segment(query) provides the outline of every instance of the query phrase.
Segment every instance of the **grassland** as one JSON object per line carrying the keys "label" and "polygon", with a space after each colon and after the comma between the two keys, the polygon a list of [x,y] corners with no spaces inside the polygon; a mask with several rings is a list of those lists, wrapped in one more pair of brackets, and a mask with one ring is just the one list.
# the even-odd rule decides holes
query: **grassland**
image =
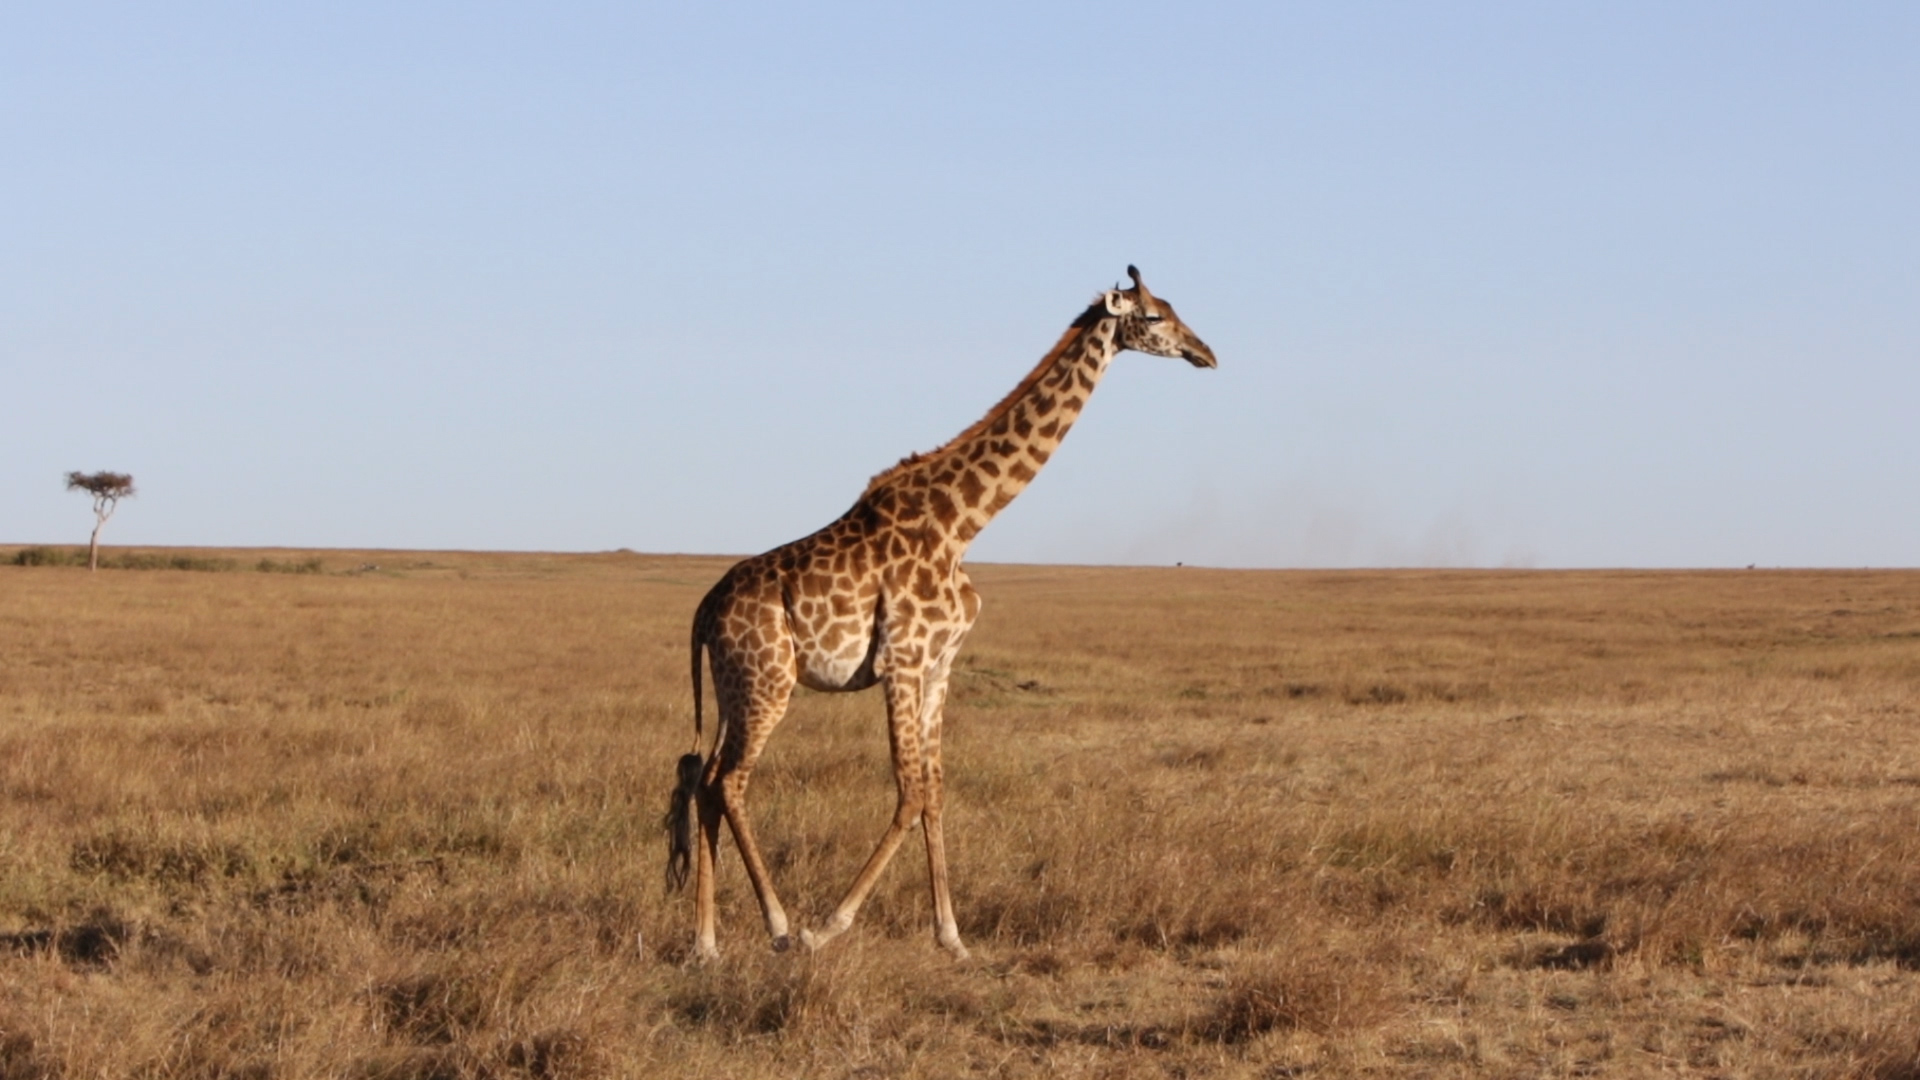
{"label": "grassland", "polygon": [[[956,966],[932,944],[922,859],[903,853],[851,932],[818,956],[770,954],[736,857],[722,861],[722,962],[690,966],[691,898],[663,892],[659,817],[690,729],[685,626],[724,560],[643,556],[177,551],[96,573],[61,565],[0,565],[0,1078],[210,1078],[1184,1076],[1920,1076],[1920,572],[1241,572],[981,566],[974,571],[988,607],[956,673],[946,749],[955,901],[974,960]],[[801,695],[756,778],[756,819],[784,897],[803,924],[829,910],[882,828],[892,800],[878,696]]]}

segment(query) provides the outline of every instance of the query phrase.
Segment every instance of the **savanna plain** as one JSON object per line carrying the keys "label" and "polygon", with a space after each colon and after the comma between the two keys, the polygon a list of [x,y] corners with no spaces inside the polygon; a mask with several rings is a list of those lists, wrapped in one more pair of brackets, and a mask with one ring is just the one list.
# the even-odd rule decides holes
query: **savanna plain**
{"label": "savanna plain", "polygon": [[[731,841],[721,849],[721,961],[691,964],[692,897],[664,889],[662,815],[691,727],[687,623],[728,560],[702,557],[385,552],[171,551],[86,569],[0,547],[0,1055],[0,1077],[301,1078],[1160,1076],[1188,1077],[1513,1076],[1920,1077],[1920,572],[1233,572],[1183,568],[974,567],[987,607],[954,675],[945,737],[948,853],[968,962],[935,948],[919,840],[911,837],[852,930],[818,954],[771,952]],[[783,898],[801,926],[827,914],[881,833],[894,802],[879,696],[800,693],[755,776],[753,815]]]}

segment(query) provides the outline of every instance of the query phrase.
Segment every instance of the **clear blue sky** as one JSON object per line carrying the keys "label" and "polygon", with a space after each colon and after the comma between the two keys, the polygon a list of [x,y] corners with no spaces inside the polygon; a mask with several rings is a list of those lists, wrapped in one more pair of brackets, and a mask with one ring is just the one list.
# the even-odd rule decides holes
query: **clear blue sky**
{"label": "clear blue sky", "polygon": [[1121,357],[1053,465],[974,545],[978,560],[1239,565],[1840,566],[1920,564],[1920,6],[1904,3],[730,5],[547,4],[11,4],[0,29],[0,542],[84,542],[92,515],[60,482],[68,469],[131,471],[142,490],[107,527],[108,543],[750,552],[805,534],[845,510],[874,471],[958,432],[1015,383],[1088,300],[1134,262],[1219,354],[1218,372],[1133,354]]}

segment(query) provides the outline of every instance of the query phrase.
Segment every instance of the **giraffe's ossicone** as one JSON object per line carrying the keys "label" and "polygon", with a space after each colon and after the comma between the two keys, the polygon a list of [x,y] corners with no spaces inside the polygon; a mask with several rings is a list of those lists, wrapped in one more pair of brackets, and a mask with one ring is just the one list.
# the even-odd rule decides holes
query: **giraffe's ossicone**
{"label": "giraffe's ossicone", "polygon": [[[776,950],[790,947],[790,926],[753,835],[746,808],[749,778],[796,685],[827,691],[861,690],[879,683],[884,691],[898,800],[892,820],[827,924],[799,935],[811,949],[844,932],[913,824],[921,823],[926,844],[937,942],[957,957],[966,956],[949,897],[941,819],[943,803],[940,740],[951,663],[982,605],[960,562],[974,536],[1031,482],[1063,439],[1116,354],[1125,350],[1186,359],[1196,367],[1215,368],[1213,352],[1127,267],[1133,286],[1100,294],[1016,388],[969,428],[935,451],[910,456],[876,477],[846,514],[811,535],[734,565],[704,597],[693,619],[691,645],[695,746],[679,763],[679,780],[668,816],[668,881],[678,887],[692,870],[696,897],[696,955],[717,956],[714,878],[722,817],[732,830]],[[713,752],[701,755],[702,652],[711,668],[719,714]]]}

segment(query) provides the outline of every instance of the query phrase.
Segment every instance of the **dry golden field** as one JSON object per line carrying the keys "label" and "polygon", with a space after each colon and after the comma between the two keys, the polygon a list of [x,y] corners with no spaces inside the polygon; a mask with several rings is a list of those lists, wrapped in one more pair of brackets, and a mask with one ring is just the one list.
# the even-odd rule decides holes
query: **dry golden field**
{"label": "dry golden field", "polygon": [[[851,932],[817,955],[771,954],[736,855],[723,849],[721,962],[690,966],[691,896],[663,891],[660,817],[691,726],[686,627],[697,600],[727,564],[721,558],[381,552],[199,552],[208,571],[0,565],[0,1080],[77,1077],[217,1078],[1183,1076],[1533,1076],[1920,1077],[1920,572],[1251,572],[979,566],[973,572],[988,605],[956,675],[946,745],[955,900],[973,959],[957,965],[933,945],[922,858],[911,840]],[[893,809],[879,695],[802,694],[755,778],[756,820],[784,898],[803,926],[837,901]]]}

